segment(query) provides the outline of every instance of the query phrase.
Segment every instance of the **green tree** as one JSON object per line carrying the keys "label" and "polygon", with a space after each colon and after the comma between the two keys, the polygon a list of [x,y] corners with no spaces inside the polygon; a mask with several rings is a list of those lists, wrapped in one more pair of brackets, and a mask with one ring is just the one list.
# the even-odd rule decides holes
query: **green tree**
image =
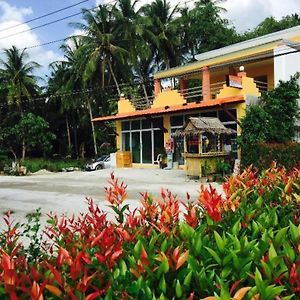
{"label": "green tree", "polygon": [[44,156],[50,153],[52,149],[52,143],[55,139],[55,135],[50,132],[49,124],[45,120],[43,117],[37,116],[32,113],[27,113],[22,117],[18,123],[13,126],[5,127],[1,129],[0,136],[0,144],[2,148],[6,150],[11,152],[16,160],[18,156],[19,150],[21,147],[26,150],[22,152],[22,159],[25,159],[26,151],[31,150],[43,151]]}
{"label": "green tree", "polygon": [[40,89],[37,83],[38,77],[33,75],[33,72],[41,66],[33,61],[27,61],[29,57],[25,50],[25,49],[21,51],[14,46],[9,49],[4,49],[4,59],[0,59],[0,79],[1,83],[5,86],[6,92],[6,97],[8,105],[16,104],[20,111],[21,115],[24,113],[23,102],[30,100],[39,93]]}
{"label": "green tree", "polygon": [[260,142],[283,143],[290,141],[295,137],[296,129],[295,122],[299,116],[299,111],[298,102],[300,89],[298,83],[299,75],[294,75],[288,82],[280,81],[279,85],[274,90],[267,92],[262,95],[261,100],[258,105],[253,105],[247,108],[246,115],[241,122],[242,134],[239,140],[242,147]]}
{"label": "green tree", "polygon": [[32,113],[28,113],[22,117],[19,123],[15,125],[15,131],[17,135],[17,139],[25,142],[25,151],[22,155],[22,159],[26,159],[25,158],[26,151],[31,150],[38,150],[42,151],[45,156],[51,152],[52,148],[52,143],[55,138],[54,134],[50,132],[49,124],[41,116],[37,116]]}

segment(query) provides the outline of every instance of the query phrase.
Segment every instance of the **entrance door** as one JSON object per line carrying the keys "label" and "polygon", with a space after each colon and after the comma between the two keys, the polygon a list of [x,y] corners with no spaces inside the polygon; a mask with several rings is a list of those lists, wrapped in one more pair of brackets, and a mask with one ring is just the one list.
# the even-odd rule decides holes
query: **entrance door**
{"label": "entrance door", "polygon": [[141,161],[141,157],[140,153],[141,149],[140,144],[141,146],[140,136],[140,132],[132,132],[132,162],[135,163],[140,163]]}
{"label": "entrance door", "polygon": [[152,162],[152,131],[150,130],[148,131],[142,131],[142,163],[147,163],[151,164]]}

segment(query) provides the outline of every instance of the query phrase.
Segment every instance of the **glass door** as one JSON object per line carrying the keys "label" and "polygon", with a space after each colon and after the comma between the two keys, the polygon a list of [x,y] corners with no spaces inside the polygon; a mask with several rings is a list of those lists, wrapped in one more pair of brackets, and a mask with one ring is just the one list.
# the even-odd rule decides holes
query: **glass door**
{"label": "glass door", "polygon": [[142,163],[147,163],[151,164],[152,162],[152,131],[150,130],[148,131],[142,131]]}
{"label": "glass door", "polygon": [[141,163],[141,156],[140,151],[141,153],[141,146],[140,148],[141,143],[140,138],[140,132],[132,132],[132,162],[135,163]]}

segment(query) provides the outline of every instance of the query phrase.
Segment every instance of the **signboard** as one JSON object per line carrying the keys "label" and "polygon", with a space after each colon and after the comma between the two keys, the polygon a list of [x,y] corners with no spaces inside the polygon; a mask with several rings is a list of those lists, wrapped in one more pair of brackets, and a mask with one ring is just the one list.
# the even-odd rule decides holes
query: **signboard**
{"label": "signboard", "polygon": [[226,84],[228,87],[239,88],[237,89],[242,89],[242,78],[238,76],[232,75],[226,75]]}

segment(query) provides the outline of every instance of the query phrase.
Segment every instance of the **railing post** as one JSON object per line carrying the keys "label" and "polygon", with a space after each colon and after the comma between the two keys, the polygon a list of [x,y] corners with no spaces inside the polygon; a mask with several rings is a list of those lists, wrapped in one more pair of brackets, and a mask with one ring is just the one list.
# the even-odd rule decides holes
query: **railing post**
{"label": "railing post", "polygon": [[209,68],[210,67],[206,66],[202,68],[202,87],[203,101],[207,101],[211,99],[210,81],[210,73]]}
{"label": "railing post", "polygon": [[154,95],[157,96],[161,91],[161,83],[160,79],[155,79],[154,82]]}
{"label": "railing post", "polygon": [[185,96],[185,94],[186,90],[185,92],[187,85],[186,86],[186,81],[185,79],[181,77],[179,81],[180,90],[180,94],[181,96]]}

